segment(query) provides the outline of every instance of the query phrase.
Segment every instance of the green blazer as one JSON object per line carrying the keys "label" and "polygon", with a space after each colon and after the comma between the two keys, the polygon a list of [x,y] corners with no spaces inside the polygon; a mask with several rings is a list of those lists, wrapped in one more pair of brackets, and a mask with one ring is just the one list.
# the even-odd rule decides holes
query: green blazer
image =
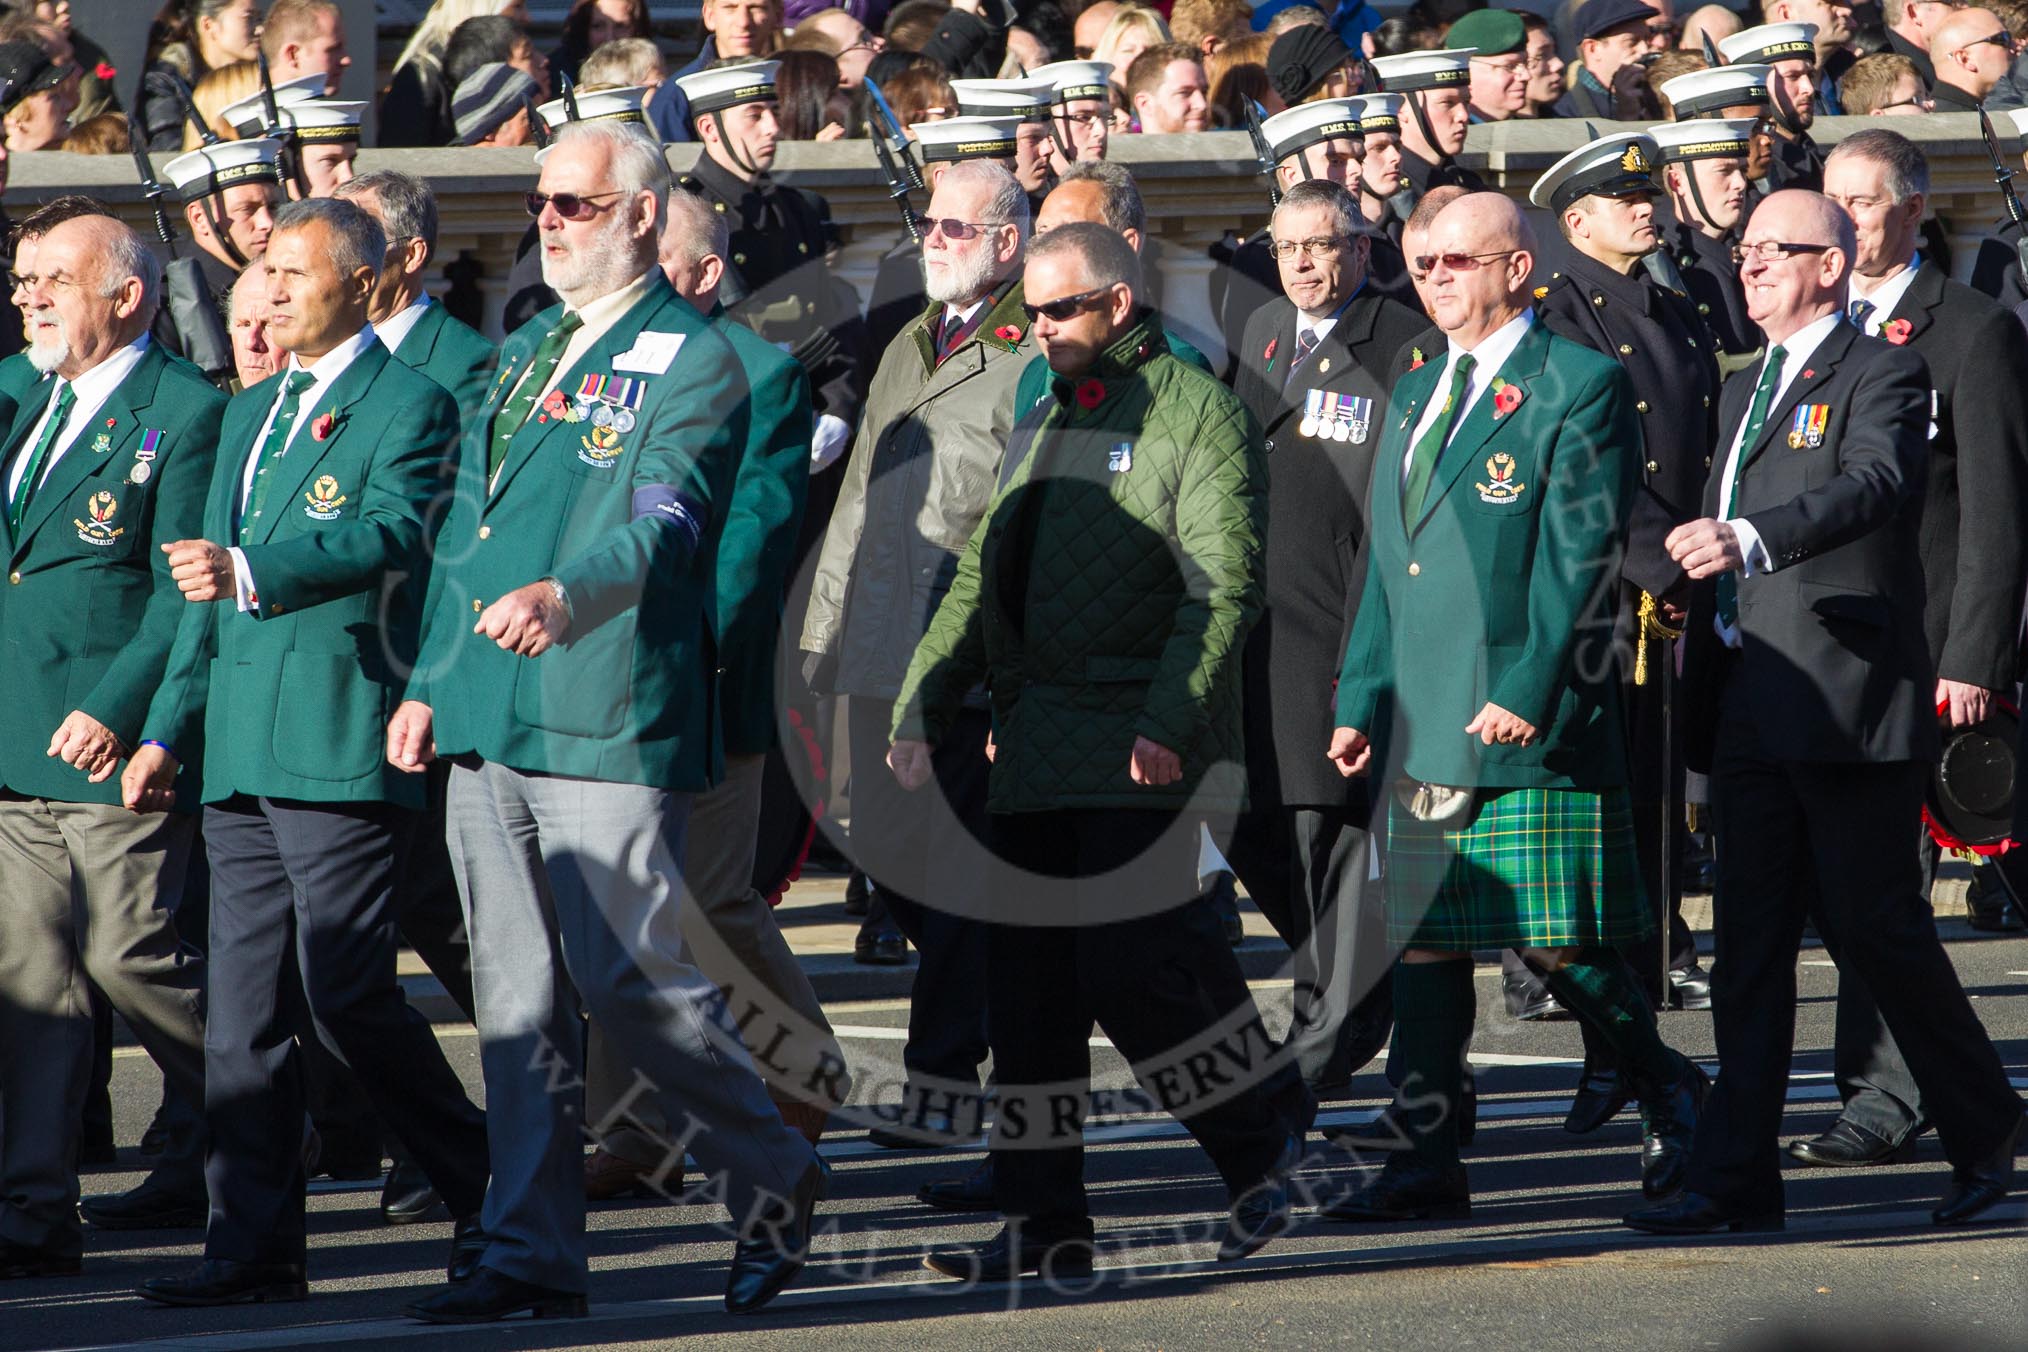
{"label": "green blazer", "polygon": [[[1401,479],[1414,429],[1439,389],[1445,362],[1438,355],[1400,378],[1390,399],[1389,426],[1375,459],[1366,581],[1338,684],[1336,722],[1374,737],[1386,772],[1453,787],[1598,789],[1625,783],[1626,769],[1611,642],[1624,524],[1634,486],[1641,433],[1628,380],[1618,362],[1553,334],[1536,321],[1495,377],[1520,393],[1520,403],[1496,418],[1499,390],[1485,389],[1459,421],[1435,466],[1418,520],[1404,521]],[[1525,719],[1541,730],[1533,745],[1485,745],[1462,731],[1488,701]]]}
{"label": "green blazer", "polygon": [[714,630],[719,654],[719,695],[726,755],[764,754],[777,739],[774,705],[777,677],[774,664],[789,576],[793,567],[807,491],[814,416],[808,377],[801,364],[716,307],[711,317],[715,329],[729,341],[743,371],[749,409],[748,430],[718,552]]}
{"label": "green blazer", "polygon": [[[387,802],[420,807],[421,785],[385,763],[386,726],[415,653],[417,576],[426,558],[426,525],[444,460],[454,446],[458,413],[449,393],[396,360],[377,342],[369,345],[326,393],[303,410],[287,451],[275,468],[263,515],[240,547],[259,598],[257,608],[241,613],[233,600],[186,605],[164,682],[149,711],[146,733],[186,760],[201,737],[203,800],[211,803],[238,793],[316,802]],[[204,516],[203,538],[222,544],[238,542],[243,473],[278,391],[279,373],[229,401]],[[321,442],[315,434],[327,415],[333,420]]]}
{"label": "green blazer", "polygon": [[432,301],[392,354],[403,363],[424,374],[453,395],[462,418],[478,408],[484,400],[498,356],[497,348],[479,333],[450,315],[440,302]]}
{"label": "green blazer", "polygon": [[[107,726],[130,748],[137,744],[186,607],[159,544],[198,535],[225,398],[192,366],[151,342],[139,363],[74,439],[32,499],[17,539],[0,511],[0,534],[9,556],[7,582],[0,594],[0,763],[0,784],[15,793],[48,800],[116,804],[121,800],[118,776],[93,786],[80,771],[44,754],[55,729],[75,709]],[[47,390],[13,416],[0,464],[12,465],[48,403]]]}
{"label": "green blazer", "polygon": [[[47,377],[32,365],[26,352],[19,352],[0,360],[0,397],[4,397],[17,406],[30,402],[33,388]],[[38,410],[48,397],[45,390],[43,400],[37,403]]]}
{"label": "green blazer", "polygon": [[[489,492],[485,471],[492,419],[563,310],[552,306],[508,337],[494,386],[467,430],[456,493],[437,546],[422,664],[410,684],[410,696],[432,705],[438,754],[472,754],[522,770],[696,792],[716,781],[721,765],[711,614],[717,550],[747,433],[743,375],[729,342],[653,270],[642,295],[557,383],[555,396],[520,425]],[[533,660],[515,656],[473,632],[474,619],[493,599],[547,576],[556,578],[571,599],[572,621],[565,643]],[[632,429],[616,436],[591,420],[603,401],[596,393],[574,400],[589,377],[606,377],[609,396],[628,380],[640,398]]]}

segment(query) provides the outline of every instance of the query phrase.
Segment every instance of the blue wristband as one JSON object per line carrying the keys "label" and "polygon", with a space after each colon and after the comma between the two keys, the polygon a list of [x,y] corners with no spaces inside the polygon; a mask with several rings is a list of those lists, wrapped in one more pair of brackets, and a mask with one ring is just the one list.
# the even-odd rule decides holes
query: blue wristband
{"label": "blue wristband", "polygon": [[160,747],[181,765],[182,759],[175,749],[165,742],[157,739],[144,739],[140,745],[145,746],[153,746]]}

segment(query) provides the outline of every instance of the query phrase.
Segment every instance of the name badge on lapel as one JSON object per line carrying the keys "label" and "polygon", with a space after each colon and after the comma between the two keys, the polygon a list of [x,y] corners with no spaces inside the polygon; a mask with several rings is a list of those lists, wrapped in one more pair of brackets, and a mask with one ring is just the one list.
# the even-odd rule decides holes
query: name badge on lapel
{"label": "name badge on lapel", "polygon": [[1372,399],[1312,389],[1306,393],[1305,415],[1298,427],[1302,436],[1362,445],[1371,429]]}
{"label": "name badge on lapel", "polygon": [[1788,437],[1790,449],[1817,448],[1822,446],[1831,410],[1828,404],[1807,404],[1797,407],[1792,422],[1792,427]]}
{"label": "name badge on lapel", "polygon": [[1125,473],[1131,470],[1133,462],[1131,442],[1121,442],[1113,446],[1109,452],[1107,466],[1110,473]]}

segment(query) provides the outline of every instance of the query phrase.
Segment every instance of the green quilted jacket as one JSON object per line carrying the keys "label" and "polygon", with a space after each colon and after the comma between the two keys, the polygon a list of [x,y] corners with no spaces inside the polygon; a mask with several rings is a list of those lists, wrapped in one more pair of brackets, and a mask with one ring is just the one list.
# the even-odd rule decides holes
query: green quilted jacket
{"label": "green quilted jacket", "polygon": [[[988,786],[990,811],[1017,812],[1077,807],[1237,809],[1244,801],[1240,674],[1243,643],[1261,608],[1267,470],[1259,433],[1243,406],[1215,379],[1172,356],[1152,318],[1127,331],[1084,378],[1055,381],[1051,397],[1021,417],[1008,450],[1017,463],[961,557],[956,578],[914,655],[896,705],[895,736],[937,741],[949,727],[967,691],[984,679],[990,688],[998,747]],[[1136,785],[1128,769],[1137,735],[1177,752],[1184,778],[1164,788]]]}

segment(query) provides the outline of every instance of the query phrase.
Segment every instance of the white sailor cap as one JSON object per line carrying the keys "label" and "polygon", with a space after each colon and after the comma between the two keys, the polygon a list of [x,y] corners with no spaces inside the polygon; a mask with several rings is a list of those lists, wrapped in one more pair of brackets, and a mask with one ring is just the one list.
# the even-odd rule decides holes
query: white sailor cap
{"label": "white sailor cap", "polygon": [[1660,160],[1665,163],[1720,157],[1745,156],[1749,153],[1752,135],[1761,122],[1759,118],[1697,118],[1649,127],[1646,132],[1655,142]]}
{"label": "white sailor cap", "polygon": [[1382,88],[1388,92],[1403,93],[1436,88],[1466,86],[1469,82],[1469,61],[1474,52],[1472,48],[1415,51],[1376,58],[1371,62],[1380,79]]}
{"label": "white sailor cap", "polygon": [[568,100],[559,98],[540,105],[536,111],[553,132],[574,121],[618,121],[645,123],[644,104],[653,91],[649,85],[576,92],[574,96],[577,112],[575,119],[570,114]]}
{"label": "white sailor cap", "polygon": [[692,116],[719,111],[746,103],[776,100],[775,81],[781,62],[772,60],[735,65],[718,66],[676,77],[675,82],[687,97]]}
{"label": "white sailor cap", "polygon": [[253,138],[206,145],[173,159],[165,167],[166,174],[183,203],[197,201],[230,187],[245,183],[280,183],[278,160],[280,142],[272,138]]}
{"label": "white sailor cap", "polygon": [[1800,22],[1783,22],[1753,27],[1718,40],[1718,47],[1729,63],[1756,63],[1771,64],[1781,60],[1804,59],[1815,61],[1817,25]]}
{"label": "white sailor cap", "polygon": [[1770,104],[1769,85],[1772,69],[1766,64],[1741,63],[1689,72],[1666,81],[1659,88],[1660,95],[1667,100],[1677,121],[1707,116],[1730,107]]}
{"label": "white sailor cap", "polygon": [[1030,79],[1049,79],[1052,84],[1055,102],[1062,103],[1083,99],[1109,100],[1109,85],[1114,69],[1110,63],[1090,60],[1067,60],[1045,64],[1028,73]]}
{"label": "white sailor cap", "polygon": [[1310,146],[1336,139],[1354,139],[1362,135],[1361,115],[1357,99],[1339,98],[1300,104],[1264,119],[1261,124],[1262,133],[1269,145],[1273,159],[1278,162]]}
{"label": "white sailor cap", "polygon": [[1613,197],[1656,191],[1653,173],[1658,153],[1656,142],[1646,133],[1617,133],[1595,139],[1562,157],[1540,177],[1528,195],[1533,206],[1559,212],[1583,197],[1593,195]]}
{"label": "white sailor cap", "polygon": [[358,143],[360,139],[360,119],[366,104],[362,101],[311,99],[278,106],[277,113],[282,128],[293,131],[298,144]]}
{"label": "white sailor cap", "polygon": [[923,162],[945,162],[984,158],[1012,158],[1016,153],[1016,134],[1023,120],[1020,116],[960,116],[939,121],[911,124],[907,130],[917,142]]}
{"label": "white sailor cap", "polygon": [[1398,93],[1376,93],[1355,96],[1345,101],[1357,109],[1362,135],[1385,134],[1397,134],[1400,129],[1400,116],[1406,97]]}
{"label": "white sailor cap", "polygon": [[1054,98],[1054,82],[1041,77],[1031,76],[1017,79],[958,79],[949,81],[963,116],[997,116],[1020,115],[1026,121],[1047,121]]}
{"label": "white sailor cap", "polygon": [[2015,131],[2024,138],[2028,138],[2028,108],[2004,109],[2004,114],[2010,121]]}
{"label": "white sailor cap", "polygon": [[[266,129],[266,98],[258,91],[252,95],[229,104],[220,110],[219,117],[242,136],[254,136]],[[320,99],[324,94],[325,78],[322,74],[315,74],[282,83],[273,87],[273,96],[278,112],[284,107],[299,102]]]}

